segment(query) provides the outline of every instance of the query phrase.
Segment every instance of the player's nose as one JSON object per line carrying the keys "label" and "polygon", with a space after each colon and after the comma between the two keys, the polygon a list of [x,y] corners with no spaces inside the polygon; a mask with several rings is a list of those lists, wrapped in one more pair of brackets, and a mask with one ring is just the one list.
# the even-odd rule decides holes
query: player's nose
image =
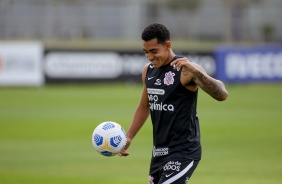
{"label": "player's nose", "polygon": [[152,61],[154,57],[153,54],[147,53],[146,56],[148,60]]}

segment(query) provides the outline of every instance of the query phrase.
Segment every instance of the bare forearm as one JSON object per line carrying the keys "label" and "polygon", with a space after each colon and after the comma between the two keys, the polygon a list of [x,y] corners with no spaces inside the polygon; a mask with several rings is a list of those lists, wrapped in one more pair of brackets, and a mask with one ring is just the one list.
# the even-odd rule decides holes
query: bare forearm
{"label": "bare forearm", "polygon": [[227,92],[223,83],[222,82],[211,77],[202,71],[201,70],[197,70],[194,72],[195,78],[195,82],[207,93],[215,99],[221,101],[225,100],[228,96],[228,92]]}
{"label": "bare forearm", "polygon": [[145,109],[140,107],[138,107],[136,111],[133,119],[128,131],[127,132],[127,136],[129,139],[133,139],[137,133],[143,125],[147,119],[149,115],[149,109]]}

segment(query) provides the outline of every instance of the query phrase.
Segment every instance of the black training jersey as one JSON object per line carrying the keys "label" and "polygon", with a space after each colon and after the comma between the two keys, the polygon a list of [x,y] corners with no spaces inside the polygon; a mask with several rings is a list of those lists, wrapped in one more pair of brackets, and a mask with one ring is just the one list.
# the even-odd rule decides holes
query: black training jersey
{"label": "black training jersey", "polygon": [[[199,125],[196,109],[198,90],[193,92],[185,88],[181,83],[180,78],[181,70],[174,70],[170,63],[159,68],[154,68],[152,64],[149,64],[146,76],[146,84],[150,108],[151,119],[153,127],[153,142],[154,146],[152,154],[153,158],[168,156],[173,155],[178,155],[184,158],[199,160],[201,156],[200,134]],[[173,60],[177,58],[176,56]]]}

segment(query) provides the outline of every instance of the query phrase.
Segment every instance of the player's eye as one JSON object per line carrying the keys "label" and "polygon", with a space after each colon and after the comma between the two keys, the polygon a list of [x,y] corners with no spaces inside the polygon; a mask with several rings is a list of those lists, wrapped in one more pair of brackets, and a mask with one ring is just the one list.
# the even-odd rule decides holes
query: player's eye
{"label": "player's eye", "polygon": [[157,54],[159,50],[158,49],[154,49],[152,50],[151,51],[152,54]]}
{"label": "player's eye", "polygon": [[144,50],[143,49],[144,54],[148,54],[148,51]]}

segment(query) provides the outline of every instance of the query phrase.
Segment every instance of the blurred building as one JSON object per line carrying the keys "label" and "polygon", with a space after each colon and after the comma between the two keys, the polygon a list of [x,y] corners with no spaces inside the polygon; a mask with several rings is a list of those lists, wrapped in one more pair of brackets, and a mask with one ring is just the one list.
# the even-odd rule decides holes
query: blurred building
{"label": "blurred building", "polygon": [[183,0],[177,0],[173,1],[165,0],[60,0],[0,0],[0,40],[21,39],[33,39],[48,40],[57,39],[61,40],[78,39],[139,39],[141,32],[145,26],[152,22],[161,22],[168,26],[176,39],[213,40],[223,41],[282,42],[282,0],[199,0],[195,1]]}

